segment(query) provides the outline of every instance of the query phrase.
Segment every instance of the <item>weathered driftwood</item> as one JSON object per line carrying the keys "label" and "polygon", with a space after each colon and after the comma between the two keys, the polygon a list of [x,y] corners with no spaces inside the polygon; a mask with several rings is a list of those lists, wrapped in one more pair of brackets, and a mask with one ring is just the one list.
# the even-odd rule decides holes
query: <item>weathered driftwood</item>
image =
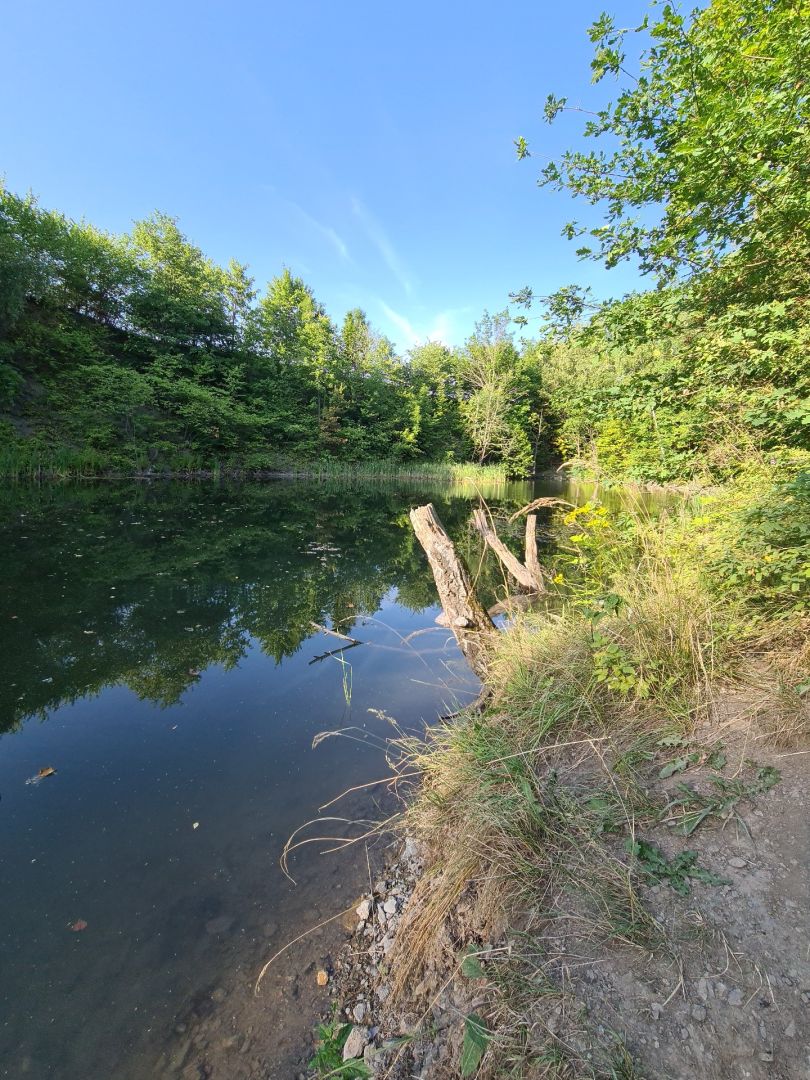
{"label": "weathered driftwood", "polygon": [[545,591],[545,581],[538,556],[536,533],[537,515],[533,513],[527,513],[525,535],[525,567],[537,585],[537,592]]}
{"label": "weathered driftwood", "polygon": [[489,651],[492,637],[496,632],[495,626],[477,596],[468,572],[440,521],[431,503],[411,510],[410,519],[415,533],[426,553],[436,584],[439,596],[448,624],[472,670],[483,679],[487,672]]}
{"label": "weathered driftwood", "polygon": [[328,636],[332,636],[342,640],[356,644],[362,644],[359,640],[336,630],[332,629],[313,621],[309,624],[320,632]]}
{"label": "weathered driftwood", "polygon": [[358,640],[352,640],[349,644],[333,650],[314,656],[307,664],[311,665],[331,657],[340,655],[349,650],[364,643]]}
{"label": "weathered driftwood", "polygon": [[485,511],[479,508],[473,511],[474,524],[484,539],[486,543],[494,552],[509,574],[517,581],[520,586],[530,592],[539,592],[542,588],[542,580],[534,575],[506,546],[496,534]]}
{"label": "weathered driftwood", "polygon": [[573,509],[574,505],[566,500],[555,497],[540,497],[527,504],[513,513],[509,519],[510,523],[515,521],[519,517],[532,512],[540,508],[546,508],[560,506],[566,506]]}

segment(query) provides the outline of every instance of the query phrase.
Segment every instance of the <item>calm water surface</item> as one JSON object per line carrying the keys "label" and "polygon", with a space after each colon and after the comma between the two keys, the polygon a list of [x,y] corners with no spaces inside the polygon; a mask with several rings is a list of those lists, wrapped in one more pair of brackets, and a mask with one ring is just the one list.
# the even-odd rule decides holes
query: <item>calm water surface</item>
{"label": "calm water surface", "polygon": [[[362,844],[340,857],[320,854],[325,844],[305,846],[291,862],[296,886],[282,875],[278,861],[286,837],[342,790],[387,775],[381,743],[393,729],[369,709],[383,710],[415,731],[476,693],[475,683],[446,633],[435,628],[436,600],[431,574],[408,525],[407,509],[429,499],[472,561],[481,554],[468,526],[472,494],[372,487],[337,490],[306,484],[224,485],[119,483],[12,490],[0,495],[0,656],[0,849],[4,917],[0,929],[0,1076],[69,1079],[168,1076],[288,1076],[317,1012],[327,999],[311,1000],[314,972],[335,940],[322,934],[288,954],[252,1014],[250,987],[263,961],[302,930],[348,906],[369,873]],[[376,819],[388,809],[377,788],[354,794],[324,813]],[[336,657],[321,656],[343,644],[312,625],[336,626],[364,643]],[[538,492],[523,484],[494,495],[490,503],[514,508]],[[312,750],[316,733],[352,725],[356,738],[331,738]],[[346,833],[333,821],[310,834]],[[57,772],[37,783],[25,783],[48,766]],[[429,626],[433,630],[404,643],[406,635]]]}

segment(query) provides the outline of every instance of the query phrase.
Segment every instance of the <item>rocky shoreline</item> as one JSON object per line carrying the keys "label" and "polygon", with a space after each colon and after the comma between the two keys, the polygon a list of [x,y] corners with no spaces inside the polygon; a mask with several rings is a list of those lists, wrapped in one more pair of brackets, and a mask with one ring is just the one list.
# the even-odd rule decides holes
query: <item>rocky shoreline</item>
{"label": "rocky shoreline", "polygon": [[463,1019],[472,1004],[469,987],[454,985],[452,980],[433,999],[428,1010],[420,1015],[410,1010],[408,1001],[395,997],[392,985],[392,968],[389,961],[398,931],[415,887],[424,869],[424,851],[414,838],[406,838],[396,856],[386,864],[373,883],[373,891],[363,896],[356,909],[357,922],[350,938],[335,961],[330,980],[330,995],[333,1001],[333,1013],[325,1015],[325,1020],[336,1014],[338,1021],[353,1025],[342,1050],[343,1062],[362,1061],[374,1076],[390,1078],[425,1078],[434,1076],[436,1067],[457,1052],[463,1033]]}

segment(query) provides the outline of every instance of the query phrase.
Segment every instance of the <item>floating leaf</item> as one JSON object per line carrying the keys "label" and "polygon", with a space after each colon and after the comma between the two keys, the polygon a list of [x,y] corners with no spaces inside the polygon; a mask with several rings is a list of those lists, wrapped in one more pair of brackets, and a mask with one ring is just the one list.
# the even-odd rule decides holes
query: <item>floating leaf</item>
{"label": "floating leaf", "polygon": [[27,779],[25,783],[29,785],[36,785],[43,779],[56,774],[56,769],[51,766],[47,766],[40,769],[36,775]]}
{"label": "floating leaf", "polygon": [[74,932],[79,932],[85,930],[89,924],[85,920],[81,919],[77,919],[73,924],[70,924],[69,929]]}

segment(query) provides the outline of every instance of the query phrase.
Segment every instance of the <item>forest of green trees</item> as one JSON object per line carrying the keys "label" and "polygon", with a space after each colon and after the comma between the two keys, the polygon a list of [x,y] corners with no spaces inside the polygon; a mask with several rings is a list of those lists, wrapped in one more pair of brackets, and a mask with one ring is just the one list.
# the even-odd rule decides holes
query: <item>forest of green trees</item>
{"label": "forest of green trees", "polygon": [[507,316],[484,317],[466,348],[454,352],[430,341],[401,359],[388,340],[374,331],[362,310],[350,310],[338,328],[304,282],[285,269],[260,295],[245,266],[233,261],[225,269],[214,264],[181,233],[175,221],[161,213],[135,225],[130,236],[114,237],[39,207],[33,199],[0,192],[2,275],[0,282],[0,396],[4,439],[14,441],[16,455],[48,458],[59,446],[88,468],[154,466],[198,468],[218,462],[249,469],[270,469],[325,457],[360,462],[381,458],[500,462],[517,475],[530,472],[541,451],[545,403],[529,357],[521,355],[509,335]]}
{"label": "forest of green trees", "polygon": [[[540,181],[582,198],[604,212],[597,227],[566,224],[565,234],[580,240],[579,255],[611,264],[634,259],[653,287],[620,300],[592,305],[587,292],[571,285],[536,303],[530,287],[513,295],[513,311],[483,318],[464,348],[427,342],[401,357],[358,308],[336,326],[305,283],[285,270],[261,292],[242,262],[219,267],[182,234],[175,219],[158,213],[115,237],[39,206],[34,198],[0,189],[0,469],[7,474],[232,468],[272,471],[294,462],[463,461],[501,465],[511,475],[524,476],[555,461],[623,479],[657,483],[730,476],[755,455],[792,455],[810,447],[810,97],[810,12],[806,3],[716,0],[690,21],[665,4],[633,31],[618,30],[605,15],[592,28],[594,81],[614,75],[620,86],[614,103],[587,119],[574,148],[542,169]],[[548,122],[568,111],[566,99],[549,96],[545,111]],[[517,139],[518,157],[531,158],[535,139]]]}

